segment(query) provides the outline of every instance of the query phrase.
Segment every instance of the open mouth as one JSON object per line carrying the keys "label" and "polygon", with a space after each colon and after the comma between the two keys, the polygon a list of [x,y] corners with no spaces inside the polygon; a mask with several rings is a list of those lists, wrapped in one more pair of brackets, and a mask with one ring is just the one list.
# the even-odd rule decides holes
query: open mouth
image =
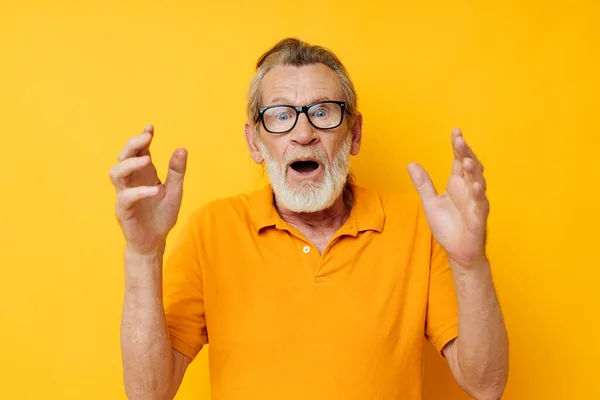
{"label": "open mouth", "polygon": [[309,160],[300,160],[294,162],[290,164],[290,167],[297,172],[307,174],[312,172],[318,169],[320,164],[315,161]]}

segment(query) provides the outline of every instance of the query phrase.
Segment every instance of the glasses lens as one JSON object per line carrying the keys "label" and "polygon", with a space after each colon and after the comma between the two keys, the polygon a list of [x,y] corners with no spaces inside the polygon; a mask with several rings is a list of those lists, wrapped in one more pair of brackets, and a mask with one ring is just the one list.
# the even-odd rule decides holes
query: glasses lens
{"label": "glasses lens", "polygon": [[312,123],[317,127],[323,129],[333,128],[339,125],[343,117],[342,107],[336,103],[323,102],[325,103],[319,103],[314,105],[308,109],[308,115]]}
{"label": "glasses lens", "polygon": [[296,118],[296,111],[294,108],[282,106],[283,107],[273,107],[266,110],[263,114],[263,119],[266,129],[271,132],[276,133],[281,132],[285,132],[291,129],[295,122]]}

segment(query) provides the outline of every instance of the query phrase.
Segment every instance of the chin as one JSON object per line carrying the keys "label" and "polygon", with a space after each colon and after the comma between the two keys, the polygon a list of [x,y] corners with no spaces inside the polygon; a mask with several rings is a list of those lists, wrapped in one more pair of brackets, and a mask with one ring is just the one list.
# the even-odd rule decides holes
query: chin
{"label": "chin", "polygon": [[332,206],[336,199],[335,193],[333,193],[331,185],[327,185],[324,183],[319,183],[308,180],[304,180],[292,186],[285,184],[283,190],[275,193],[280,205],[293,212],[300,213],[308,213],[322,211]]}

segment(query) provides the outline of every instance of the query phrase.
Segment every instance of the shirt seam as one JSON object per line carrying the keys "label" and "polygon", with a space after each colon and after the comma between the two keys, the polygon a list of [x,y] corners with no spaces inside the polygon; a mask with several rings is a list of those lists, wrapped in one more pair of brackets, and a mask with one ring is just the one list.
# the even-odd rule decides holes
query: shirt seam
{"label": "shirt seam", "polygon": [[[199,348],[191,344],[186,340],[183,339],[179,336],[175,334],[171,333],[170,332],[170,336],[182,342],[188,346],[193,349],[197,352],[200,352],[202,348],[203,345]],[[204,334],[201,338],[205,338]],[[209,342],[207,340],[205,344]]]}
{"label": "shirt seam", "polygon": [[436,345],[437,345],[441,338],[449,331],[453,329],[458,326],[458,323],[455,323],[445,329],[434,339],[433,344]]}

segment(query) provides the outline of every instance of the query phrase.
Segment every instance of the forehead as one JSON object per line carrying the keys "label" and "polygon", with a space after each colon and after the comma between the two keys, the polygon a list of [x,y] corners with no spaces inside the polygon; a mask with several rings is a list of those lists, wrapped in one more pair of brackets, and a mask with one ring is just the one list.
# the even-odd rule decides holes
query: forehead
{"label": "forehead", "polygon": [[262,104],[267,105],[286,103],[293,105],[305,105],[316,101],[327,100],[343,100],[342,96],[343,94],[338,76],[332,69],[323,64],[315,64],[300,67],[294,66],[277,66],[270,70],[264,77],[261,84]]}

